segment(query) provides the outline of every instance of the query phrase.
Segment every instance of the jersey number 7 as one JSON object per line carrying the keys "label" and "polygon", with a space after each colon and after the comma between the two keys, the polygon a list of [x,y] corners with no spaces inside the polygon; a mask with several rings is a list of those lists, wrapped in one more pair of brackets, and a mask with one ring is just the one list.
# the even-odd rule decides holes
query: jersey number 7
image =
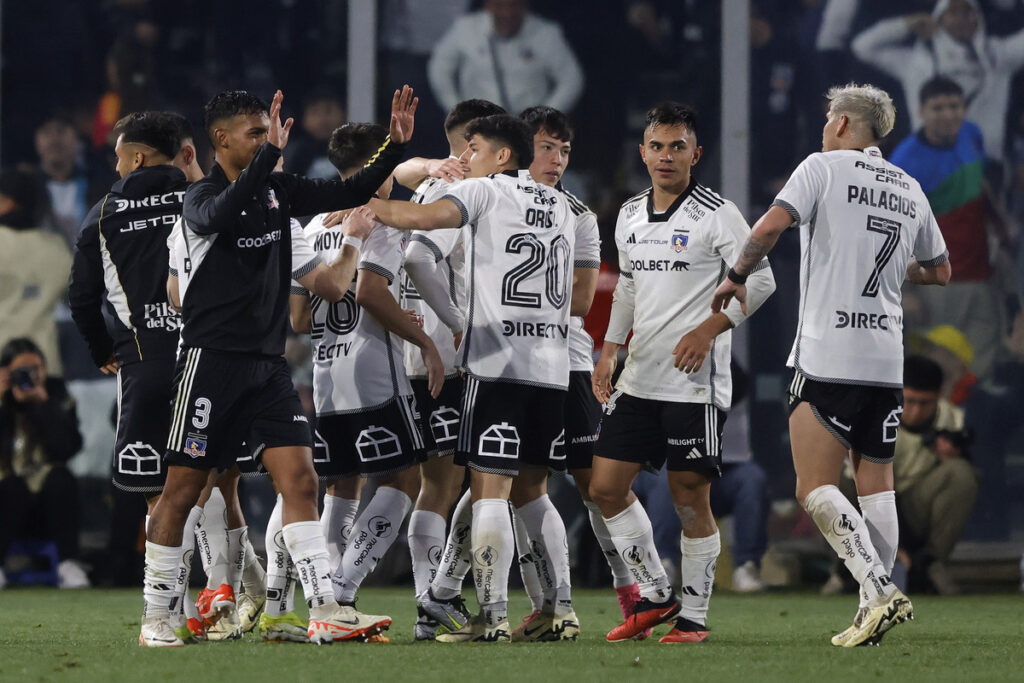
{"label": "jersey number 7", "polygon": [[886,237],[881,248],[876,255],[873,270],[862,291],[862,297],[877,297],[880,286],[881,272],[889,262],[894,254],[899,243],[901,227],[900,222],[877,216],[868,216],[866,229],[871,232],[881,233]]}

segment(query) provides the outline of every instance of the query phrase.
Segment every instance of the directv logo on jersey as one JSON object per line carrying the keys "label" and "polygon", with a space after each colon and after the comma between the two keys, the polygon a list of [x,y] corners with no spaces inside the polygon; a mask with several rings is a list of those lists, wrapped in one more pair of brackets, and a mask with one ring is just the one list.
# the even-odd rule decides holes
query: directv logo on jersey
{"label": "directv logo on jersey", "polygon": [[837,319],[834,329],[862,329],[890,331],[889,323],[892,322],[898,330],[902,330],[902,317],[882,314],[857,312],[850,313],[840,310],[836,311]]}
{"label": "directv logo on jersey", "polygon": [[671,249],[677,253],[687,250],[688,240],[688,234],[682,233],[676,233],[672,235],[671,244]]}
{"label": "directv logo on jersey", "polygon": [[551,338],[556,338],[567,339],[569,326],[550,323],[540,323],[518,322],[503,320],[502,325],[503,329],[502,334],[507,337],[515,336],[520,337]]}

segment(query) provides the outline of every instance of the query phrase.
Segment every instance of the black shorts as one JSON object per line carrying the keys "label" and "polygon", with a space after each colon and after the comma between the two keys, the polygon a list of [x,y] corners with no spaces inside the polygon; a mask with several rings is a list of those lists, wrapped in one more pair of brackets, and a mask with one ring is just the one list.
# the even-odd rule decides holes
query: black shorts
{"label": "black shorts", "polygon": [[564,412],[566,461],[569,470],[592,468],[592,460],[601,418],[601,405],[594,396],[591,384],[591,373],[584,371],[570,372],[569,383]]}
{"label": "black shorts", "polygon": [[112,468],[114,485],[124,491],[144,493],[158,493],[163,490],[166,474],[163,462],[163,451],[167,441],[171,417],[175,361],[173,357],[124,364],[118,368],[117,423],[114,454]]}
{"label": "black shorts", "polygon": [[167,463],[201,469],[227,470],[235,464],[239,456],[239,443],[244,441],[256,461],[267,448],[298,446],[312,447],[310,427],[293,384],[287,364],[283,358],[224,352],[198,348],[183,348],[178,357],[175,384],[175,399],[165,459]]}
{"label": "black shorts", "polygon": [[410,379],[420,419],[420,430],[427,455],[446,456],[454,455],[458,438],[462,381],[460,375],[446,377],[438,398],[434,399],[429,393],[427,379]]}
{"label": "black shorts", "polygon": [[794,369],[789,388],[789,409],[791,414],[801,402],[807,402],[816,419],[827,430],[846,448],[852,450],[869,462],[884,464],[892,462],[898,429],[903,408],[903,397],[901,389],[868,385],[830,383],[809,379]]}
{"label": "black shorts", "polygon": [[720,476],[721,464],[721,439],[726,413],[712,404],[676,402],[638,398],[616,391],[605,406],[595,454],[603,458],[638,463],[657,473],[666,463],[669,471],[693,471],[716,477]]}
{"label": "black shorts", "polygon": [[566,391],[558,389],[499,381],[483,381],[467,375],[464,382],[459,440],[455,462],[479,471],[515,477],[518,473],[520,464],[538,467],[546,467],[554,471],[564,471],[566,467],[563,414]]}
{"label": "black shorts", "polygon": [[314,438],[314,465],[320,478],[325,480],[343,477],[384,475],[400,471],[419,463],[424,454],[423,443],[417,421],[415,401],[411,396],[397,398],[381,406],[357,412],[327,415],[318,418]]}

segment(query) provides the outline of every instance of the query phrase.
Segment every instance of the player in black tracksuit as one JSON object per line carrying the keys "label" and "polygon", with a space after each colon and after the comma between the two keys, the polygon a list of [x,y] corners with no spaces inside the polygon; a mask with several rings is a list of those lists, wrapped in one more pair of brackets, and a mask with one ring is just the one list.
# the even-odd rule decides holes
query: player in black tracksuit
{"label": "player in black tracksuit", "polygon": [[[166,240],[181,211],[188,182],[183,172],[170,164],[181,145],[178,133],[165,114],[150,112],[125,118],[117,146],[118,171],[123,176],[87,215],[77,244],[68,296],[73,318],[87,343],[95,364],[108,374],[118,373],[118,423],[113,465],[113,482],[121,490],[141,492],[151,500],[163,489],[165,473],[161,460],[167,437],[174,366],[181,319],[168,304],[165,286],[168,269]],[[108,329],[101,311],[105,299],[113,321],[113,331]]]}
{"label": "player in black tracksuit", "polygon": [[210,469],[225,469],[234,464],[234,444],[243,439],[272,476],[284,502],[284,540],[297,567],[310,610],[309,638],[317,642],[346,639],[391,624],[385,617],[364,623],[351,607],[340,609],[334,600],[325,542],[317,520],[317,478],[312,465],[311,434],[283,356],[288,320],[288,302],[292,275],[290,218],[358,206],[366,202],[398,164],[411,131],[415,102],[409,88],[393,100],[391,135],[365,169],[348,179],[319,180],[272,172],[287,142],[292,120],[280,124],[281,93],[275,95],[268,119],[264,103],[245,92],[227,92],[214,97],[205,108],[206,125],[218,159],[208,175],[187,189],[183,211],[187,285],[182,297],[182,351],[178,360],[174,407],[165,460],[169,466],[166,486],[149,522],[146,558],[146,612],[141,637],[143,644],[166,645],[167,630],[162,626],[172,605],[170,588],[184,521],[199,495]]}

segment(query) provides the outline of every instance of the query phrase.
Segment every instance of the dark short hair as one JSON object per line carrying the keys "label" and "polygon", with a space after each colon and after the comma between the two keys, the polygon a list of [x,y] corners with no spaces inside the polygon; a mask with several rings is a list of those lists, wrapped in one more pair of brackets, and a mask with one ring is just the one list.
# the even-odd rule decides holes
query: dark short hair
{"label": "dark short hair", "polygon": [[168,158],[174,158],[180,149],[181,141],[180,131],[177,125],[166,112],[147,111],[131,113],[122,118],[115,124],[114,132],[121,136],[124,143],[137,143],[149,146]]}
{"label": "dark short hair", "polygon": [[920,355],[911,355],[905,358],[904,369],[904,387],[924,391],[937,392],[941,389],[944,377],[941,366],[931,359]]}
{"label": "dark short hair", "polygon": [[953,79],[943,75],[938,75],[928,80],[921,88],[919,94],[919,104],[924,105],[927,101],[933,97],[947,95],[954,95],[963,98],[964,94],[963,88]]}
{"label": "dark short hair", "polygon": [[466,124],[473,119],[500,114],[505,114],[506,110],[499,105],[483,99],[468,99],[457,103],[450,111],[445,119],[444,126],[446,133],[450,132],[454,129]]}
{"label": "dark short hair", "polygon": [[7,367],[12,363],[15,357],[24,353],[32,353],[38,355],[46,362],[45,356],[39,346],[29,338],[25,337],[14,338],[5,343],[0,351],[0,367]]}
{"label": "dark short hair", "polygon": [[204,124],[208,134],[212,134],[213,125],[219,121],[239,115],[263,114],[269,112],[269,106],[260,98],[243,90],[223,91],[216,95],[203,108]]}
{"label": "dark short hair", "polygon": [[672,126],[683,125],[694,134],[698,133],[697,111],[689,105],[673,101],[665,101],[654,106],[648,111],[645,120],[645,128],[663,125]]}
{"label": "dark short hair", "polygon": [[477,135],[510,148],[512,155],[512,167],[518,169],[527,169],[533,161],[533,133],[527,123],[516,117],[506,114],[498,114],[471,120],[467,126],[466,135],[467,139]]}
{"label": "dark short hair", "polygon": [[548,106],[533,106],[520,113],[519,117],[530,126],[534,135],[543,130],[555,138],[564,142],[572,142],[574,133],[568,118],[563,112]]}
{"label": "dark short hair", "polygon": [[381,125],[374,123],[367,123],[349,122],[334,130],[328,142],[328,159],[341,172],[365,165],[383,145],[388,136],[388,130]]}
{"label": "dark short hair", "polygon": [[164,113],[177,130],[179,138],[179,145],[188,139],[195,141],[194,128],[188,118],[176,112],[168,111]]}

